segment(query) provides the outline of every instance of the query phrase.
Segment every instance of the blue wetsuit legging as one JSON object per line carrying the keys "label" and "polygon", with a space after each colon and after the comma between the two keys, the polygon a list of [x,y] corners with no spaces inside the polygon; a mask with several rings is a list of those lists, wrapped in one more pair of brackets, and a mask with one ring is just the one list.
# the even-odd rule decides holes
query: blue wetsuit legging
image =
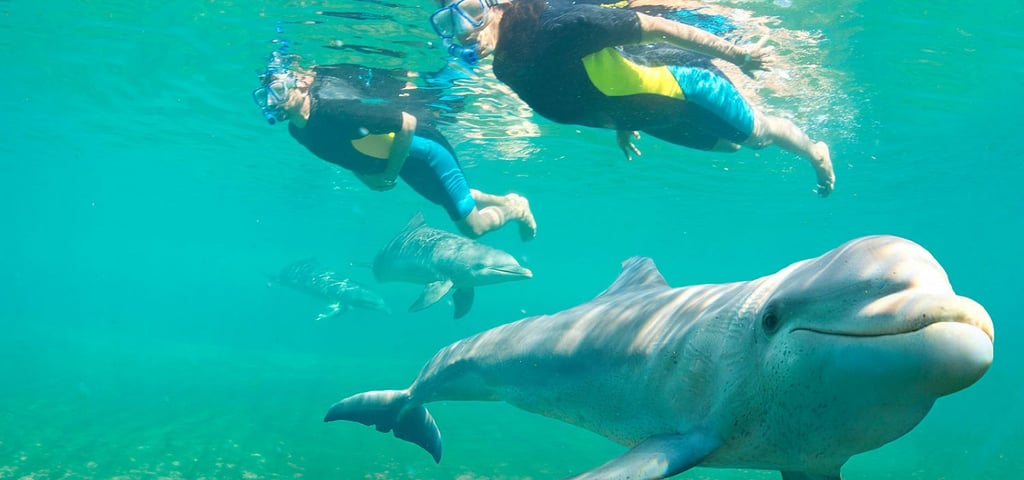
{"label": "blue wetsuit legging", "polygon": [[448,213],[451,219],[457,221],[466,218],[476,205],[460,164],[448,149],[436,142],[419,136],[414,136],[411,143],[409,155],[400,173],[400,177],[422,196],[430,201],[443,207]]}
{"label": "blue wetsuit legging", "polygon": [[709,118],[693,119],[705,132],[738,144],[747,140],[753,132],[754,122],[754,113],[752,108],[732,83],[722,76],[706,69],[674,65],[668,67],[679,83],[687,102],[700,107]]}

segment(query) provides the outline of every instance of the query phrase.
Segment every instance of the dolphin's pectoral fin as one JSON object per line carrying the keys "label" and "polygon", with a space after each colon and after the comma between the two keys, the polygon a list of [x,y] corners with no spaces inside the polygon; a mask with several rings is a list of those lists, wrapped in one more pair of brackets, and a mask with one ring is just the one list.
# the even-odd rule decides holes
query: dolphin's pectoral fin
{"label": "dolphin's pectoral fin", "polygon": [[624,454],[595,469],[573,477],[568,480],[649,480],[666,478],[687,470],[697,465],[708,455],[720,446],[721,442],[712,436],[697,432],[675,435],[662,435],[651,437]]}
{"label": "dolphin's pectoral fin", "polygon": [[346,306],[343,306],[338,303],[336,303],[329,306],[330,310],[326,312],[319,314],[316,319],[317,321],[329,319],[344,313],[350,309]]}
{"label": "dolphin's pectoral fin", "polygon": [[841,475],[837,472],[834,474],[820,475],[822,474],[813,474],[801,472],[786,471],[782,471],[782,480],[841,480]]}
{"label": "dolphin's pectoral fin", "polygon": [[422,405],[409,405],[409,394],[407,390],[387,390],[366,392],[349,397],[334,404],[325,415],[324,422],[342,420],[353,421],[372,426],[381,432],[393,431],[394,436],[420,446],[430,454],[436,462],[440,462],[442,450],[440,433],[431,415]]}
{"label": "dolphin's pectoral fin", "polygon": [[454,318],[458,319],[466,315],[471,308],[474,300],[474,288],[470,287],[455,290],[453,297],[455,310],[454,311]]}
{"label": "dolphin's pectoral fin", "polygon": [[420,297],[410,306],[409,311],[413,312],[422,310],[432,305],[440,300],[452,288],[453,284],[450,280],[431,282],[426,285]]}

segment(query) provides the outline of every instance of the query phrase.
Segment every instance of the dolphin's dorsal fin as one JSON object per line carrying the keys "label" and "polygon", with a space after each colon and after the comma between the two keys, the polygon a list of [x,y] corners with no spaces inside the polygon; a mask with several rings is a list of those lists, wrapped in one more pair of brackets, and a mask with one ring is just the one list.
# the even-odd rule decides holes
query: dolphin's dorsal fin
{"label": "dolphin's dorsal fin", "polygon": [[622,263],[622,269],[619,275],[613,283],[597,297],[616,294],[635,289],[660,288],[669,288],[669,286],[650,257],[630,257]]}
{"label": "dolphin's dorsal fin", "polygon": [[414,230],[422,226],[426,226],[426,223],[422,212],[417,212],[408,222],[404,228],[403,227],[403,232],[410,231]]}

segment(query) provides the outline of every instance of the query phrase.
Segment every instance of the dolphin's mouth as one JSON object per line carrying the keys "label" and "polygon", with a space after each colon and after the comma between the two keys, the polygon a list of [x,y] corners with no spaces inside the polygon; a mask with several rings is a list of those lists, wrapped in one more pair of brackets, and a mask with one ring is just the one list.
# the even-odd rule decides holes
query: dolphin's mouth
{"label": "dolphin's mouth", "polygon": [[790,332],[804,331],[818,334],[843,337],[856,338],[863,338],[882,337],[909,334],[920,331],[932,325],[943,323],[956,323],[971,326],[980,330],[986,334],[990,340],[994,342],[994,329],[991,321],[986,322],[975,318],[968,318],[959,320],[948,320],[912,325],[908,328],[879,331],[857,332],[843,331],[812,327],[796,327],[790,330]]}
{"label": "dolphin's mouth", "polygon": [[503,276],[512,276],[519,277],[532,278],[532,271],[528,269],[523,267],[514,268],[495,268],[493,267],[488,270],[493,274]]}
{"label": "dolphin's mouth", "polygon": [[982,306],[969,298],[941,293],[922,293],[909,290],[878,299],[863,306],[857,313],[858,321],[844,325],[836,324],[794,325],[791,331],[801,330],[820,334],[849,337],[880,337],[915,333],[934,325],[947,324],[958,324],[978,329],[994,342],[994,329],[992,319]]}
{"label": "dolphin's mouth", "polygon": [[808,327],[796,327],[790,330],[791,333],[803,331],[817,334],[833,336],[857,338],[866,338],[892,336],[906,334],[916,332],[928,326],[926,325],[911,330],[907,330],[880,332],[850,332],[818,328]]}

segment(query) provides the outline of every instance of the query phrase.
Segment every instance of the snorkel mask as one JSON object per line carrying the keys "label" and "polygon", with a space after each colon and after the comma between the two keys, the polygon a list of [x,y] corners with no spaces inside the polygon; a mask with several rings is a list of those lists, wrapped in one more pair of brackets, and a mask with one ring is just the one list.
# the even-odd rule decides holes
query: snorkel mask
{"label": "snorkel mask", "polygon": [[435,31],[443,40],[447,54],[472,65],[479,61],[479,56],[476,50],[476,43],[461,45],[455,39],[477,31],[485,25],[487,20],[487,12],[490,7],[498,4],[507,2],[509,0],[459,0],[449,5],[441,8],[430,15],[430,22]]}
{"label": "snorkel mask", "polygon": [[291,68],[294,56],[285,54],[283,48],[287,48],[286,45],[272,53],[266,69],[260,76],[262,86],[252,91],[253,100],[261,110],[265,118],[270,125],[274,125],[276,122],[284,120],[287,116],[283,106],[288,99],[290,90],[297,86],[297,78]]}

